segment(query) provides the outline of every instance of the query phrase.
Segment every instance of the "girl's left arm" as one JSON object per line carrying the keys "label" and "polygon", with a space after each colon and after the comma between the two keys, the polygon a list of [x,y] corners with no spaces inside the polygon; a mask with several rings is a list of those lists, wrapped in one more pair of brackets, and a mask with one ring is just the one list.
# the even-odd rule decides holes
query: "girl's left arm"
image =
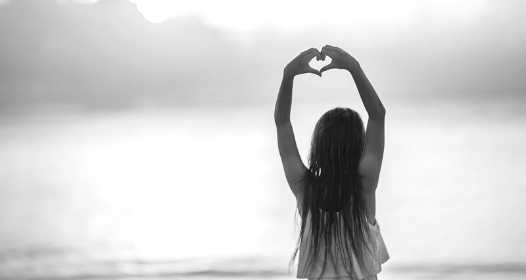
{"label": "girl's left arm", "polygon": [[278,140],[278,148],[283,165],[287,181],[294,195],[297,196],[300,190],[300,181],[307,168],[306,168],[301,159],[296,143],[295,138],[290,120],[290,114],[291,108],[294,77],[301,74],[308,73],[312,73],[321,76],[320,72],[310,67],[308,62],[316,56],[318,60],[322,59],[321,54],[318,50],[312,48],[302,53],[289,63],[285,68],[276,103],[274,115],[277,130]]}

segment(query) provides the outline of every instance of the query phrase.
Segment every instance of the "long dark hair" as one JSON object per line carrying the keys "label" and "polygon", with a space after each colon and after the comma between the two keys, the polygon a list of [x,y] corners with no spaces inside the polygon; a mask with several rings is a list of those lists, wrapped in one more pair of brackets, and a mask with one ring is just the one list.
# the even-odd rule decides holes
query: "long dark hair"
{"label": "long dark hair", "polygon": [[[366,219],[366,207],[362,183],[358,171],[358,166],[364,150],[365,140],[365,135],[363,122],[359,114],[350,108],[337,107],[328,111],[319,119],[313,132],[309,157],[309,167],[302,178],[303,188],[299,197],[299,204],[298,211],[301,217],[301,228],[297,245],[291,260],[291,266],[299,252],[302,241],[310,248],[306,263],[310,273],[320,260],[324,260],[321,276],[329,259],[336,271],[335,257],[339,257],[343,262],[348,274],[352,275],[353,260],[351,255],[354,253],[361,267],[364,268],[364,258],[365,250],[369,249],[366,243],[370,235]],[[310,218],[310,229],[305,226]],[[333,252],[333,244],[337,251]]]}

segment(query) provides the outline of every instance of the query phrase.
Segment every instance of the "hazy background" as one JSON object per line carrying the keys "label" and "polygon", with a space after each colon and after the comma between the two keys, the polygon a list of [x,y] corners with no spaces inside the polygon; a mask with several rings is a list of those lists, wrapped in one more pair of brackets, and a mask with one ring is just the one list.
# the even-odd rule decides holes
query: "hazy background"
{"label": "hazy background", "polygon": [[[77,279],[164,278],[225,279],[294,278],[294,271],[287,275],[287,265],[296,241],[294,198],[286,183],[279,158],[273,119],[274,104],[284,66],[300,52],[327,44],[343,48],[358,59],[387,108],[386,149],[377,198],[377,216],[391,259],[384,265],[380,279],[523,279],[526,275],[525,183],[526,97],[526,3],[522,1],[415,1],[278,1],[48,0],[0,0],[0,279]],[[300,152],[305,159],[313,126],[322,113],[335,106],[352,107],[368,118],[349,74],[333,69],[322,76],[303,75],[295,79],[292,119]]]}

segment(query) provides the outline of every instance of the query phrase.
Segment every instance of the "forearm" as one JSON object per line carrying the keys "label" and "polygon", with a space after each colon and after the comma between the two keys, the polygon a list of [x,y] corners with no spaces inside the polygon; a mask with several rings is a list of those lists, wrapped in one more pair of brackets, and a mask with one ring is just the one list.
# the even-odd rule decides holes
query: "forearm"
{"label": "forearm", "polygon": [[294,76],[284,74],[279,91],[276,103],[274,115],[276,125],[281,125],[286,124],[290,122],[290,117],[292,98],[293,84]]}
{"label": "forearm", "polygon": [[348,71],[351,73],[354,80],[363,103],[366,110],[370,118],[384,118],[386,111],[382,103],[375,90],[362,69],[359,65]]}

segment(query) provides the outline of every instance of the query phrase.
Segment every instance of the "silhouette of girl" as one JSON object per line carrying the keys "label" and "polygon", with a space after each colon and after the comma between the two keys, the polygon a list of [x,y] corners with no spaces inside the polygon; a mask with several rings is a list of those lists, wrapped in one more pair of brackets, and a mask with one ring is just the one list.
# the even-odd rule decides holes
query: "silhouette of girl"
{"label": "silhouette of girl", "polygon": [[[335,279],[376,279],[381,267],[389,258],[375,215],[376,209],[375,193],[377,188],[384,150],[384,123],[386,111],[374,89],[355,58],[339,48],[327,45],[319,52],[315,47],[300,54],[285,67],[275,109],[275,120],[278,137],[278,146],[287,181],[297,201],[298,212],[301,217],[301,228],[297,245],[291,260],[291,265],[299,254],[297,278],[317,279],[330,277]],[[290,120],[293,80],[296,75],[311,73],[321,76],[323,72],[331,69],[343,69],[350,72],[358,89],[361,99],[369,116],[366,131],[359,113],[349,108],[334,108],[325,113],[316,124],[312,138],[308,168],[303,163],[299,154]],[[328,55],[333,61],[319,71],[309,67],[309,61],[315,57],[319,60],[325,60]]]}

